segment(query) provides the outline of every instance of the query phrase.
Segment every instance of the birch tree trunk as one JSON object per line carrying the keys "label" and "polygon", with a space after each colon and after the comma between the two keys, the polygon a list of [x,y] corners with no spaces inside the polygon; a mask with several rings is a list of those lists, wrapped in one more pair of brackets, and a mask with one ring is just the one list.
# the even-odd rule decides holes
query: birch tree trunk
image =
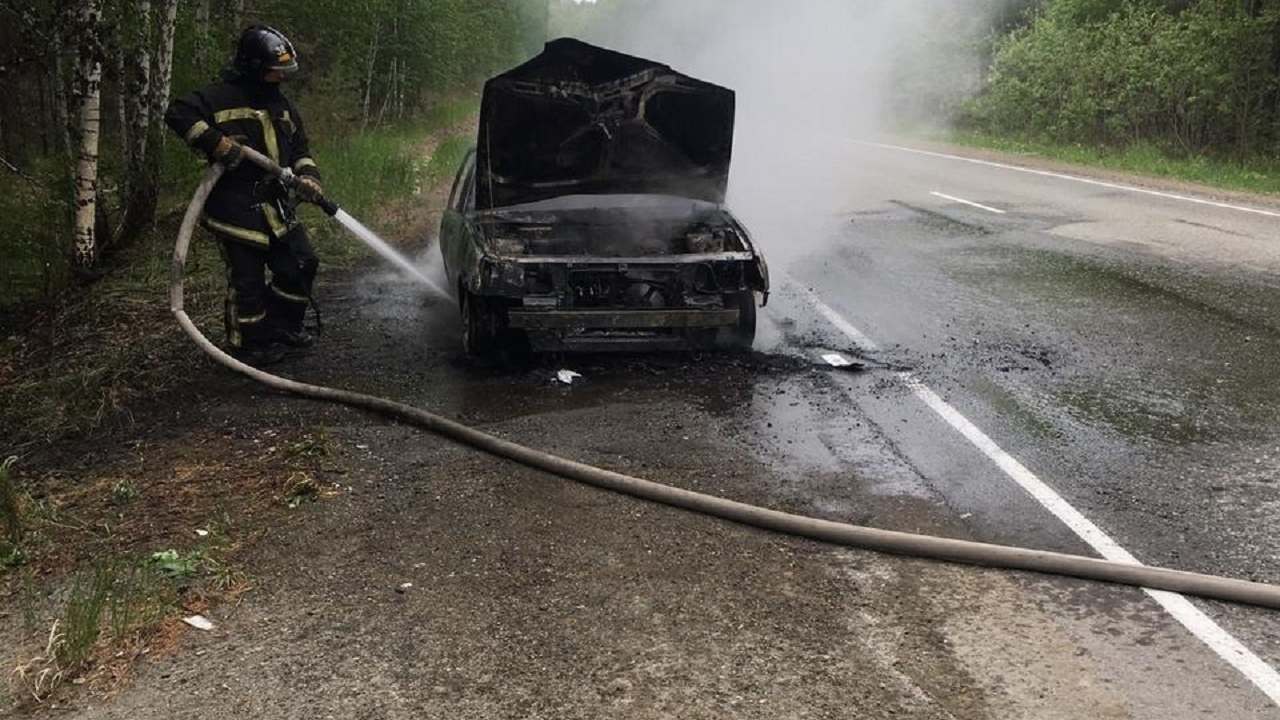
{"label": "birch tree trunk", "polygon": [[[131,129],[129,107],[130,101],[128,92],[116,92],[115,111],[117,115],[119,149],[121,153],[120,157],[128,158],[132,151]],[[112,59],[117,80],[125,88],[129,75],[127,57],[129,53],[128,48],[122,44],[113,55]],[[128,197],[130,193],[129,186],[130,174],[126,173],[120,185],[120,192],[122,197]]]}
{"label": "birch tree trunk", "polygon": [[100,111],[102,0],[82,0],[79,18],[81,26],[74,84],[79,149],[75,177],[75,205],[74,240],[75,262],[81,269],[89,269],[94,265],[98,252],[98,239],[95,231],[98,195],[98,160],[101,118]]}
{"label": "birch tree trunk", "polygon": [[[179,0],[160,0],[160,5],[158,10],[160,47],[157,51],[151,113],[149,124],[153,132],[157,132],[169,100],[172,79],[176,21],[178,12]],[[166,135],[160,134],[162,138]]]}
{"label": "birch tree trunk", "polygon": [[203,80],[209,76],[208,60],[209,48],[210,14],[210,0],[197,0],[195,9],[194,28],[194,63],[198,76]]}
{"label": "birch tree trunk", "polygon": [[[125,148],[126,168],[122,197],[123,213],[118,240],[124,243],[139,234],[153,218],[157,195],[156,164],[152,157],[153,76],[152,67],[155,60],[153,4],[150,0],[133,0],[129,21],[122,26],[121,38],[122,52],[126,55],[125,65],[124,92],[127,96],[128,116],[124,129],[129,145]],[[105,239],[99,238],[99,250],[107,249]]]}
{"label": "birch tree trunk", "polygon": [[376,62],[379,45],[379,23],[375,19],[367,64],[365,90],[363,100],[362,131],[367,128],[370,119],[372,92]]}
{"label": "birch tree trunk", "polygon": [[126,26],[132,28],[131,41],[126,48],[132,51],[133,61],[125,68],[132,71],[126,84],[131,105],[129,122],[132,145],[129,149],[131,158],[145,158],[148,150],[148,134],[147,129],[151,115],[151,75],[153,38],[152,27],[152,8],[150,0],[136,0],[133,7],[134,16]]}

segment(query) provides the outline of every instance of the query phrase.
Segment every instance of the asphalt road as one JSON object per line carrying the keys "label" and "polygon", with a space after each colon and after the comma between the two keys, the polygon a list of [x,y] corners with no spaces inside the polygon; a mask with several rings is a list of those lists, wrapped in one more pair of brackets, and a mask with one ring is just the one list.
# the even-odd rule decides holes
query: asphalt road
{"label": "asphalt road", "polygon": [[[394,396],[527,444],[615,470],[775,508],[885,528],[1110,557],[1280,583],[1280,367],[1280,209],[1185,188],[1129,190],[1130,178],[1087,182],[906,149],[842,141],[755,155],[745,146],[736,161],[732,202],[765,247],[775,280],[754,353],[746,356],[561,357],[518,368],[484,367],[461,358],[455,309],[382,270],[331,281],[323,290],[330,330],[322,352],[287,369],[298,378]],[[421,433],[345,410],[261,395],[257,387],[207,371],[218,387],[182,416],[243,433],[247,406],[259,424],[322,423],[336,440],[332,494],[274,533],[255,556],[258,587],[233,608],[214,609],[215,632],[188,634],[180,652],[139,667],[137,680],[117,697],[62,708],[75,717],[682,718],[1280,718],[1280,624],[1275,613],[1059,578],[946,565],[829,547],[652,506],[525,470]],[[831,352],[865,360],[863,373],[832,369],[820,359]],[[553,380],[561,368],[582,374],[571,386]]]}
{"label": "asphalt road", "polygon": [[[853,345],[862,355],[899,371],[894,381],[875,371],[843,381],[852,412],[869,418],[893,453],[880,482],[889,493],[902,485],[900,464],[982,540],[1083,553],[1275,583],[1280,580],[1280,487],[1280,207],[1259,198],[1217,197],[1201,188],[1171,187],[1133,178],[1087,177],[1054,168],[1021,166],[1016,159],[960,157],[947,150],[841,140],[806,154],[791,178],[799,187],[830,176],[853,193],[814,194],[804,212],[839,220],[813,231],[819,240],[793,239],[770,318],[778,328],[776,343],[787,351]],[[1142,667],[1142,683],[1167,698],[1210,698],[1211,716],[1235,717],[1259,697],[1280,702],[1280,634],[1275,613],[1200,603],[1190,606],[1161,597],[1138,606],[1132,615],[1105,632],[1178,623],[1165,641],[1116,664],[1117,678]],[[826,444],[833,453],[856,453],[836,439]],[[1219,675],[1229,663],[1240,676],[1231,680]],[[1188,655],[1172,660],[1166,652],[1173,646]],[[1192,716],[1174,705],[1165,716]],[[1187,672],[1192,662],[1209,673]]]}

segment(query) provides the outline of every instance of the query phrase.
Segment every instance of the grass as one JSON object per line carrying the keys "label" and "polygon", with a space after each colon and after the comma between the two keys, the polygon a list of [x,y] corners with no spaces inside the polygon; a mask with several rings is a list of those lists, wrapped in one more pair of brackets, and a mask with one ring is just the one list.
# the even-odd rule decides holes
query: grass
{"label": "grass", "polygon": [[99,638],[105,608],[113,592],[115,574],[104,565],[98,565],[87,583],[78,581],[72,588],[64,612],[61,626],[63,637],[55,646],[54,658],[59,668],[70,673],[78,672],[88,659]]}
{"label": "grass", "polygon": [[21,564],[25,554],[23,547],[24,523],[21,503],[15,482],[12,476],[11,469],[17,461],[17,456],[10,456],[0,464],[0,567],[11,566]]}
{"label": "grass", "polygon": [[376,130],[342,139],[321,150],[322,170],[325,178],[326,192],[354,215],[366,213],[391,199],[411,193],[417,180],[419,160],[406,150],[427,134],[420,128],[392,128]]}
{"label": "grass", "polygon": [[177,587],[167,578],[134,559],[117,558],[98,562],[90,573],[77,579],[71,586],[63,609],[51,624],[40,653],[17,664],[10,676],[12,695],[24,702],[41,704],[50,698],[65,682],[82,676],[92,665],[96,654],[105,642],[111,647],[124,647],[132,637],[143,641],[159,630],[172,606]]}
{"label": "grass", "polygon": [[282,453],[284,457],[291,460],[302,459],[316,459],[328,457],[334,453],[335,442],[329,430],[322,426],[314,432],[308,433],[299,440],[285,446]]}
{"label": "grass", "polygon": [[445,138],[439,145],[429,160],[425,169],[426,176],[433,182],[452,182],[453,176],[467,151],[474,145],[474,139],[469,135],[463,136],[459,135]]}
{"label": "grass", "polygon": [[[278,512],[323,498],[326,489],[310,474],[333,453],[333,439],[326,428],[280,430],[279,444],[226,464],[181,445],[67,479],[69,488],[57,489],[44,484],[45,497],[37,501],[25,496],[31,564],[0,571],[0,588],[20,601],[24,636],[21,647],[5,648],[0,659],[9,662],[9,697],[28,706],[48,702],[70,680],[99,689],[145,652],[161,652],[175,636],[176,614],[206,613],[210,606],[229,601],[250,586],[236,561],[247,539],[279,521]],[[84,515],[76,519],[58,507],[80,508]],[[121,488],[127,486],[127,499],[120,503]]]}
{"label": "grass", "polygon": [[467,122],[478,110],[473,99],[436,102],[420,120],[384,126],[361,133],[331,139],[316,138],[315,154],[324,176],[326,193],[352,214],[358,216],[370,213],[390,202],[412,195],[423,179],[424,164],[417,151],[431,134],[444,132]]}
{"label": "grass", "polygon": [[[0,590],[20,603],[24,639],[20,645],[0,651],[0,661],[8,662],[9,698],[27,705],[44,703],[71,679],[98,689],[144,652],[161,651],[172,638],[176,613],[204,612],[211,604],[231,599],[248,587],[244,572],[234,563],[246,535],[260,532],[258,518],[286,499],[280,479],[288,475],[290,484],[318,454],[328,431],[320,430],[304,436],[300,430],[280,435],[287,447],[307,448],[296,455],[274,447],[257,457],[237,459],[233,473],[230,466],[191,457],[189,451],[178,447],[162,458],[155,455],[128,461],[150,472],[128,474],[128,469],[105,467],[70,480],[70,488],[58,489],[42,483],[43,500],[25,497],[28,563],[0,571]],[[84,515],[79,519],[59,510],[59,506],[81,508]],[[129,487],[124,505],[117,502],[121,486]],[[230,498],[235,505],[227,509],[216,498]]]}
{"label": "grass", "polygon": [[995,137],[972,131],[943,133],[936,138],[954,144],[1038,157],[1136,174],[1187,181],[1228,190],[1267,194],[1280,194],[1280,161],[1273,158],[1259,159],[1250,163],[1204,157],[1174,157],[1149,144],[1137,144],[1119,150],[1078,145],[1061,145]]}
{"label": "grass", "polygon": [[[438,181],[432,173],[434,155],[431,161],[424,161],[422,148],[430,139],[432,124],[395,126],[378,129],[337,141],[316,151],[325,180],[325,193],[351,215],[372,226],[375,212],[385,212],[392,207],[409,203],[424,186]],[[308,210],[306,217],[323,262],[329,267],[349,265],[368,256],[368,251],[335,223],[324,220],[318,211]]]}
{"label": "grass", "polygon": [[[45,308],[0,360],[0,436],[5,439],[7,453],[19,452],[96,429],[139,396],[175,384],[189,362],[184,337],[176,331],[164,303],[168,282],[166,239],[161,234],[173,227],[168,223],[157,233],[158,237],[133,247],[119,271],[108,276],[90,291],[67,296]],[[222,282],[220,264],[211,248],[201,247],[188,284],[189,312],[202,325],[216,324]]]}
{"label": "grass", "polygon": [[479,98],[475,96],[458,98],[446,98],[434,104],[425,112],[422,121],[425,125],[436,128],[451,128],[466,124],[479,115]]}
{"label": "grass", "polygon": [[0,167],[0,217],[4,222],[4,262],[0,264],[0,308],[18,306],[46,297],[51,288],[64,286],[70,275],[65,262],[69,247],[60,243],[55,229],[59,222],[70,221],[66,206],[58,202],[59,193],[39,177],[13,174]]}

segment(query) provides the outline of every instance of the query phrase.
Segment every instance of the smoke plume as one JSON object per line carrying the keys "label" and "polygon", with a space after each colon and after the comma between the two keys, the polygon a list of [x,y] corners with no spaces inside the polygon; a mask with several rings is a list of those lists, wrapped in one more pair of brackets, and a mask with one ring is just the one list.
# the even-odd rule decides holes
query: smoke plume
{"label": "smoke plume", "polygon": [[890,130],[909,112],[912,124],[942,124],[955,101],[978,87],[980,38],[990,28],[981,17],[998,3],[975,0],[670,0],[603,0],[570,11],[596,20],[560,29],[590,42],[662,62],[682,72],[733,89],[737,95],[737,117],[729,205],[749,226],[773,268],[783,270],[795,257],[820,253],[833,236],[832,225],[856,203],[858,188],[877,181],[850,158],[849,141],[872,139]]}

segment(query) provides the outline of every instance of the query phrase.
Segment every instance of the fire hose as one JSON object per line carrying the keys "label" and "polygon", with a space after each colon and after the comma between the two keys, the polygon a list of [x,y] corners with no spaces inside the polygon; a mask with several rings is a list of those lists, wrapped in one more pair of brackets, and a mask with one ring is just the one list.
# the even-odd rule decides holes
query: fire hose
{"label": "fire hose", "polygon": [[[1280,609],[1280,586],[1147,565],[1117,562],[1091,557],[879,529],[807,517],[677,488],[592,466],[514,443],[407,404],[360,393],[299,382],[271,374],[246,364],[225,353],[202,334],[184,310],[185,265],[192,234],[206,200],[225,168],[215,164],[196,190],[182,222],[172,260],[170,292],[171,309],[187,336],[216,362],[276,390],[375,412],[419,427],[480,450],[549,473],[627,495],[747,525],[842,546],[885,553],[994,568],[1029,571],[1174,592],[1230,602]],[[293,174],[258,152],[245,148],[245,157],[290,185],[297,184]],[[315,201],[331,217],[339,211],[336,203],[319,197]]]}

